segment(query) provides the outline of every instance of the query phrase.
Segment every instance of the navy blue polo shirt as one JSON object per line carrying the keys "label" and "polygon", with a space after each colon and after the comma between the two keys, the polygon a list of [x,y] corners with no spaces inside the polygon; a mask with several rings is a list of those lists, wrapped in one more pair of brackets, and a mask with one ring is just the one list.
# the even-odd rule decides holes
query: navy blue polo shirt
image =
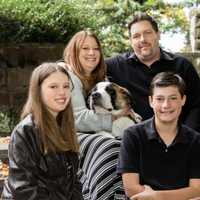
{"label": "navy blue polo shirt", "polygon": [[146,184],[150,186],[156,190],[163,190],[176,189],[186,187],[189,185],[189,179],[194,178],[200,178],[200,135],[196,132],[188,127],[184,125],[180,125],[178,132],[174,140],[171,145],[167,146],[162,140],[155,129],[154,118],[150,119],[129,128],[125,131],[121,146],[121,147],[117,169],[118,173],[138,173],[140,178],[140,184]]}
{"label": "navy blue polo shirt", "polygon": [[131,52],[125,53],[112,58],[106,60],[107,68],[107,75],[110,81],[114,82],[128,89],[133,97],[133,107],[136,112],[142,116],[143,120],[151,118],[153,115],[153,111],[149,104],[148,100],[149,90],[150,83],[155,75],[161,72],[165,71],[169,71],[174,72],[180,75],[186,83],[187,89],[185,93],[187,97],[186,103],[183,107],[181,117],[180,117],[182,122],[192,128],[200,132],[200,80],[198,75],[195,69],[191,63],[186,59],[183,56],[177,55],[161,50],[161,54],[160,59],[156,61],[149,67],[140,61],[135,54]]}

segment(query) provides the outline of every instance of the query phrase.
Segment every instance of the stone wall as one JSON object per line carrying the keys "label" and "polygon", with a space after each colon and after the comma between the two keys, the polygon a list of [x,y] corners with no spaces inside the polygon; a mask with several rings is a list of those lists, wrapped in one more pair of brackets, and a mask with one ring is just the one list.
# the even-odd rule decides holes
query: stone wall
{"label": "stone wall", "polygon": [[49,44],[42,45],[36,44],[23,44],[14,46],[6,44],[0,44],[0,109],[6,106],[12,107],[14,105],[19,105],[23,104],[27,89],[30,75],[33,69],[34,68],[43,62],[48,61],[56,61],[62,58],[62,53],[65,45],[59,44],[55,45]]}
{"label": "stone wall", "polygon": [[190,14],[191,21],[190,24],[190,39],[191,47],[193,52],[198,51],[200,51],[200,11],[196,9],[194,10],[192,10]]}
{"label": "stone wall", "polygon": [[200,51],[194,51],[196,52],[192,52],[178,53],[182,55],[191,61],[195,67],[200,77]]}

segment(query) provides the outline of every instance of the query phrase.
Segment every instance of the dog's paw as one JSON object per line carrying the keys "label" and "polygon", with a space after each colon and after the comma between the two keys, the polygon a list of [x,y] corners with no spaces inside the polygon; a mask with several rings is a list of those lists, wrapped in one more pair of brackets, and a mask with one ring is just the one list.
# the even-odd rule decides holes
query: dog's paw
{"label": "dog's paw", "polygon": [[130,127],[131,125],[132,127],[135,123],[134,121],[127,117],[122,117],[114,121],[113,122],[112,131],[112,135],[114,135],[116,137],[122,138],[123,136],[124,130]]}
{"label": "dog's paw", "polygon": [[135,113],[134,112],[135,116],[135,120],[137,124],[138,123],[142,121],[142,118],[139,114]]}

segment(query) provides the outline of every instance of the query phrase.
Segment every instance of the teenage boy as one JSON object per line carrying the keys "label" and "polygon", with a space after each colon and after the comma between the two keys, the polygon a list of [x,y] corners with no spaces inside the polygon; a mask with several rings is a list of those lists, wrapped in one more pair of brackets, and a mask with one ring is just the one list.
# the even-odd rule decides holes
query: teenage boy
{"label": "teenage boy", "polygon": [[121,146],[118,167],[118,172],[122,174],[122,177],[125,191],[128,197],[132,200],[188,200],[200,196],[200,161],[199,157],[200,153],[200,134],[179,122],[179,118],[182,108],[186,101],[186,97],[184,93],[185,89],[185,84],[182,78],[177,74],[166,72],[161,72],[155,76],[151,83],[149,101],[154,113],[154,117],[129,128],[125,131]]}

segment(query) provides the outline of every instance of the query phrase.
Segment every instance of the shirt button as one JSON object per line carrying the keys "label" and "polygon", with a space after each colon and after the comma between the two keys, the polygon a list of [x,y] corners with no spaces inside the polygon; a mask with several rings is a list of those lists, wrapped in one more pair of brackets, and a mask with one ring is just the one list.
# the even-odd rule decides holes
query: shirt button
{"label": "shirt button", "polygon": [[168,149],[166,147],[165,152],[168,152]]}

